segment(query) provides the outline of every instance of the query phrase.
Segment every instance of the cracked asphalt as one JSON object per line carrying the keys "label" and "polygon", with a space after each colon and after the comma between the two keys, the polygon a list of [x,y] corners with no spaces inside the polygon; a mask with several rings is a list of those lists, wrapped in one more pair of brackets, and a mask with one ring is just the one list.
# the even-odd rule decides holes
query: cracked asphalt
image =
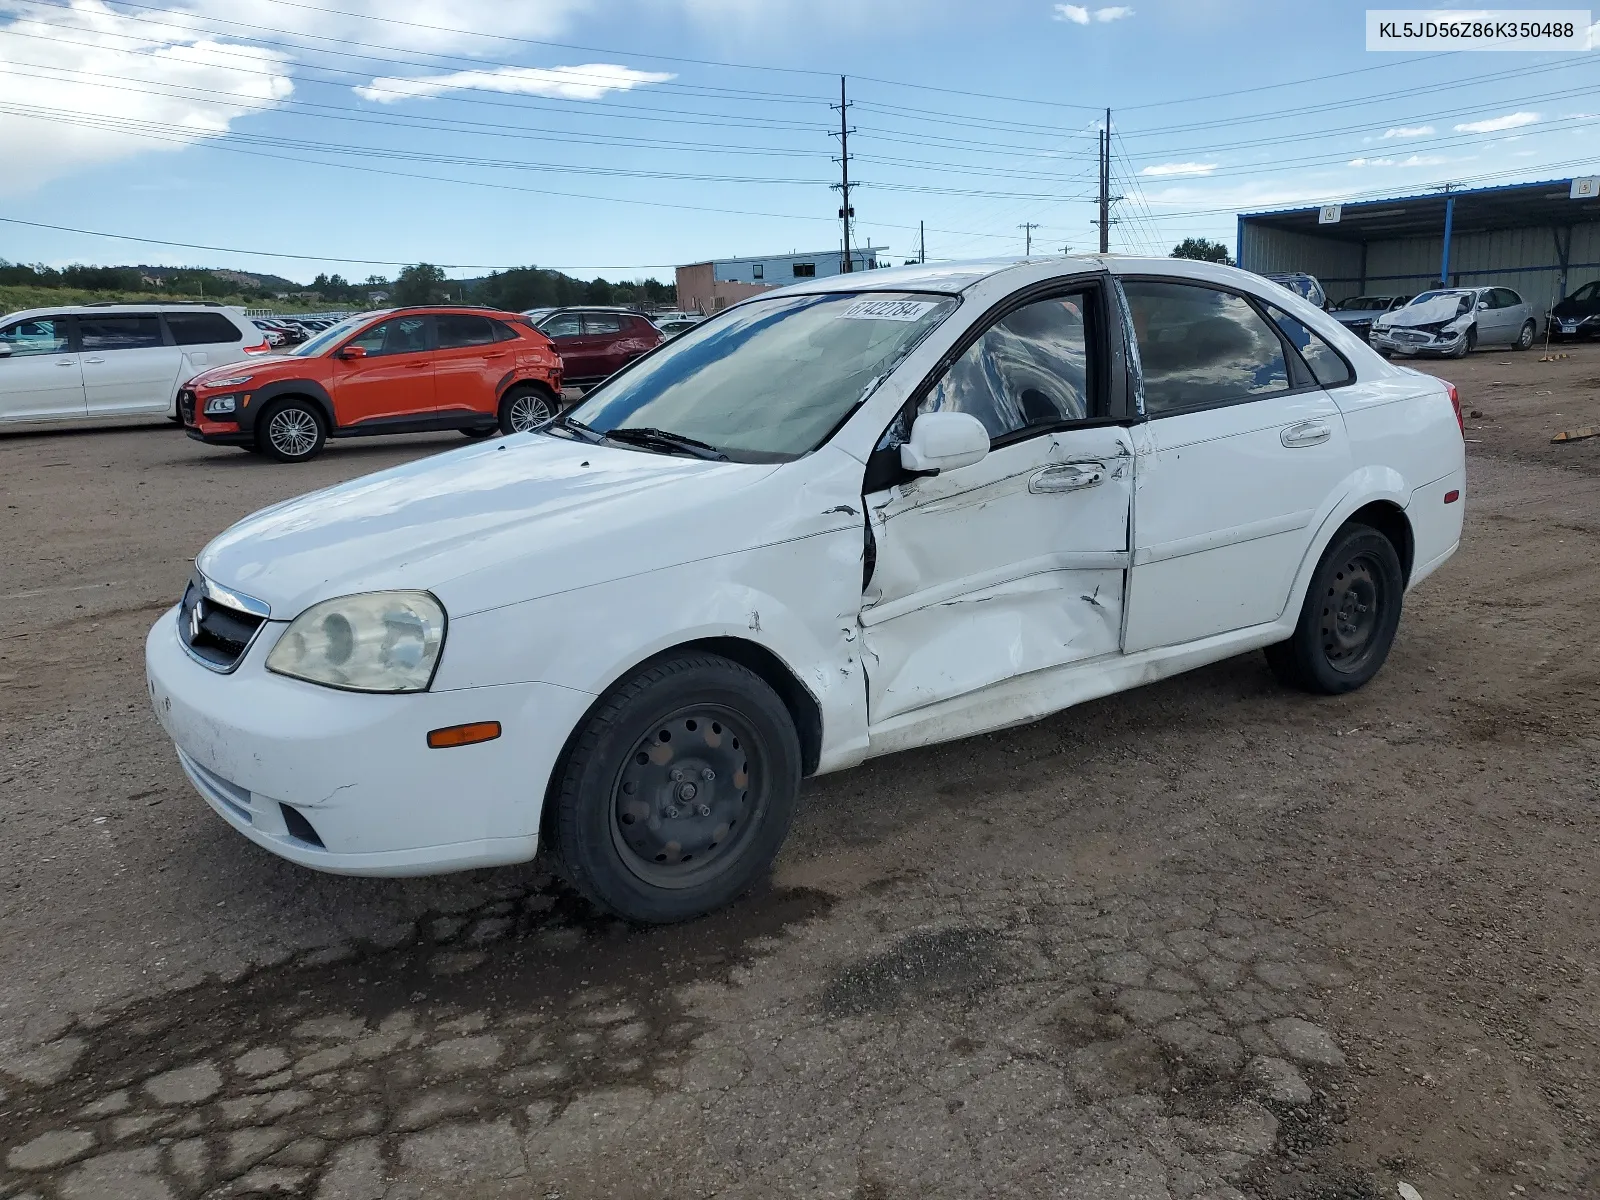
{"label": "cracked asphalt", "polygon": [[1600,458],[1547,446],[1530,424],[1555,403],[1572,424],[1594,424],[1599,352],[1584,346],[1558,364],[1489,355],[1428,368],[1456,380],[1471,411],[1468,537],[1458,558],[1411,596],[1391,663],[1363,693],[1331,701],[1282,692],[1255,655],[1081,707],[1022,729],[883,760],[810,783],[773,880],[729,910],[679,928],[639,929],[594,915],[535,865],[431,880],[369,881],[312,876],[237,838],[192,795],[143,701],[140,640],[209,535],[255,507],[306,489],[460,443],[448,437],[341,443],[301,470],[200,447],[165,427],[0,438],[0,724],[0,1198],[163,1200],[205,1196],[398,1197],[1105,1197],[1120,1200],[1323,1200],[1395,1196],[1402,1180],[1425,1198],[1600,1195],[1600,1015],[1597,1011],[1600,714],[1591,630],[1600,583]]}

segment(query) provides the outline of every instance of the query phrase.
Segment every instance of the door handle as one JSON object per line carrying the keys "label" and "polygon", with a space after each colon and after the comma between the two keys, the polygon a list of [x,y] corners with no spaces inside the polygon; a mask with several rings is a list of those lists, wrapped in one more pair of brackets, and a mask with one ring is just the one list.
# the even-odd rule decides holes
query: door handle
{"label": "door handle", "polygon": [[1099,485],[1106,477],[1106,468],[1102,462],[1066,464],[1048,467],[1035,472],[1029,479],[1028,490],[1035,494],[1059,493],[1080,490]]}
{"label": "door handle", "polygon": [[406,369],[414,370],[427,369],[432,366],[431,362],[414,363],[406,364]]}
{"label": "door handle", "polygon": [[63,360],[57,360],[57,366],[70,367],[76,365],[75,359],[65,359]]}
{"label": "door handle", "polygon": [[1332,429],[1326,421],[1318,420],[1310,420],[1285,428],[1280,435],[1280,441],[1287,448],[1299,448],[1319,445],[1329,440],[1332,435]]}
{"label": "door handle", "polygon": [[86,364],[103,364],[105,360],[101,357],[91,357],[81,360]]}

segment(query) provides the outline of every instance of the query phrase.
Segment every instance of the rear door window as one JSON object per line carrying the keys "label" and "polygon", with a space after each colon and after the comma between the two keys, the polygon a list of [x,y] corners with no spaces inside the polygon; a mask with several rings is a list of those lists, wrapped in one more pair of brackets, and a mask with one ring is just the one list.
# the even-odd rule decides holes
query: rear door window
{"label": "rear door window", "polygon": [[1290,389],[1290,375],[1282,343],[1260,314],[1241,296],[1201,285],[1149,280],[1126,280],[1123,285],[1134,322],[1143,374],[1146,409],[1151,418],[1248,401]]}
{"label": "rear door window", "polygon": [[588,313],[583,316],[584,333],[588,335],[607,335],[621,333],[623,326],[623,318],[618,314]]}
{"label": "rear door window", "polygon": [[71,348],[70,318],[33,318],[15,322],[0,329],[0,345],[9,350],[11,358],[34,355],[69,353]]}
{"label": "rear door window", "polygon": [[161,347],[164,343],[160,321],[155,313],[147,314],[95,315],[79,315],[78,322],[83,353],[93,353]]}
{"label": "rear door window", "polygon": [[467,314],[441,314],[436,318],[437,324],[439,349],[447,349],[489,344],[496,340],[493,325],[487,317]]}
{"label": "rear door window", "polygon": [[237,327],[222,314],[211,312],[172,312],[163,314],[176,345],[236,344],[243,340],[243,335]]}

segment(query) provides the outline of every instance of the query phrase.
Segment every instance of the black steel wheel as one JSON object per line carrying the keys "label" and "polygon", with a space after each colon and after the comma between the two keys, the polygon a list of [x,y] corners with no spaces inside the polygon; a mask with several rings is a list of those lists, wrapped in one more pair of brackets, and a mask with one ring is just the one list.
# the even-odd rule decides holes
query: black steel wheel
{"label": "black steel wheel", "polygon": [[1384,534],[1368,526],[1354,523],[1343,526],[1333,539],[1314,573],[1294,635],[1287,641],[1266,649],[1267,660],[1281,681],[1307,691],[1338,695],[1357,689],[1374,677],[1386,659],[1397,631],[1403,603],[1404,575],[1396,549]]}
{"label": "black steel wheel", "polygon": [[258,416],[255,428],[256,444],[260,452],[281,462],[292,463],[308,461],[322,451],[328,431],[320,409],[309,400],[291,398],[277,403]]}
{"label": "black steel wheel", "polygon": [[770,686],[747,668],[714,654],[686,654],[650,663],[613,691],[587,719],[567,754],[548,827],[563,874],[597,906],[633,920],[663,924],[701,915],[733,900],[770,867],[790,823],[801,774],[800,744],[789,711]]}

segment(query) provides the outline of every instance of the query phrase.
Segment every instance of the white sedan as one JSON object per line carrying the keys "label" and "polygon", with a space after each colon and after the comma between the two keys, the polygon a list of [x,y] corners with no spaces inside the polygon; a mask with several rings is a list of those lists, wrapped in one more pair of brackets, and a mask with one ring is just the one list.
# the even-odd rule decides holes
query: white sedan
{"label": "white sedan", "polygon": [[1386,660],[1406,593],[1456,551],[1463,523],[1464,451],[1453,387],[1384,360],[1320,310],[1251,273],[1183,260],[1110,257],[896,268],[774,291],[729,309],[629,366],[554,424],[396,468],[266,509],[219,535],[200,555],[182,604],[156,621],[146,645],[150,697],[192,783],[222,818],[255,843],[307,867],[350,874],[413,875],[529,860],[542,844],[574,885],[604,909],[645,922],[684,919],[732,900],[768,867],[786,834],[801,779],[894,752],[1027,722],[1075,704],[1259,648],[1285,683],[1329,695],[1360,688]]}

